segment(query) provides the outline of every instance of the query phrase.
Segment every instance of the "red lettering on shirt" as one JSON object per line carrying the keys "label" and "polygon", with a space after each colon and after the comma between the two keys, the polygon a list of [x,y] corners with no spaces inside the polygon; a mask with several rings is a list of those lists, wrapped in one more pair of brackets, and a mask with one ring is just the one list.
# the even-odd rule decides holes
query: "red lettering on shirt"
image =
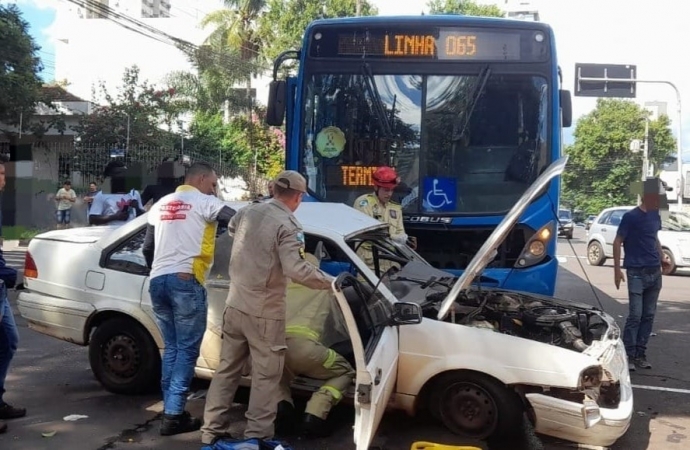
{"label": "red lettering on shirt", "polygon": [[182,212],[188,211],[192,209],[192,205],[184,202],[180,200],[177,200],[164,204],[159,207],[159,211],[161,212],[160,220],[164,221],[181,220],[186,220],[187,215]]}

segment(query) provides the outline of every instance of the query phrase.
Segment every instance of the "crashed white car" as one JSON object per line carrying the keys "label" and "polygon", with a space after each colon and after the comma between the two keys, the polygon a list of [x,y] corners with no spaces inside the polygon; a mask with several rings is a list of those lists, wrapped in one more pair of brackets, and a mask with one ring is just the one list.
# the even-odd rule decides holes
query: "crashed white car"
{"label": "crashed white car", "polygon": [[[565,166],[565,158],[549,167],[530,188],[491,235],[459,279],[433,268],[408,247],[396,244],[387,236],[387,226],[343,204],[305,203],[295,213],[304,227],[307,251],[316,255],[323,269],[338,275],[332,286],[340,320],[349,333],[349,341],[339,343],[337,349],[356,366],[356,380],[349,393],[356,410],[354,437],[357,450],[367,450],[386,407],[401,409],[412,415],[427,410],[453,432],[479,439],[515,434],[525,412],[539,433],[584,444],[609,446],[625,433],[630,424],[633,401],[626,356],[615,319],[594,307],[530,294],[473,286],[472,281],[495,256],[497,247],[527,206]],[[37,236],[29,245],[25,269],[25,290],[19,296],[19,310],[33,330],[90,348],[90,361],[94,374],[109,391],[132,394],[156,386],[160,371],[161,335],[155,323],[148,293],[148,272],[141,252],[146,218],[141,217],[113,231],[103,227],[53,231]],[[196,371],[199,377],[210,378],[219,361],[220,327],[226,292],[231,237],[223,234],[217,244],[216,259],[209,282],[209,321]],[[356,251],[364,242],[370,246],[375,268],[384,260],[396,262],[400,271],[391,270],[381,277],[358,257]],[[311,391],[321,383],[301,377],[294,382],[294,389]]]}

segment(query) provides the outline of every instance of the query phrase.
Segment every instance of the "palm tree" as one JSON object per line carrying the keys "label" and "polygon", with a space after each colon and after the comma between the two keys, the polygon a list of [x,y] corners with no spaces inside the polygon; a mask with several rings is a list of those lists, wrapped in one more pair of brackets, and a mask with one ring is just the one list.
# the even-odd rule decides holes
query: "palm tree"
{"label": "palm tree", "polygon": [[[262,53],[263,37],[259,29],[259,20],[266,7],[266,0],[224,0],[226,8],[209,13],[201,22],[202,27],[213,26],[214,29],[204,42],[215,51],[232,53],[239,56],[240,60],[254,69],[246,71],[247,98],[251,99],[252,76],[259,73],[264,64]],[[251,120],[251,107],[248,114]]]}

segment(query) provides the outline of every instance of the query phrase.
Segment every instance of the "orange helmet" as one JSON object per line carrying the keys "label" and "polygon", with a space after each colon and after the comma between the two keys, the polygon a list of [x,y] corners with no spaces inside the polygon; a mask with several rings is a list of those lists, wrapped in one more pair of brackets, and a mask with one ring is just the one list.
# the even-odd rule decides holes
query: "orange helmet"
{"label": "orange helmet", "polygon": [[393,189],[399,184],[400,180],[395,169],[387,166],[381,166],[374,171],[372,175],[372,180],[374,185],[386,189]]}

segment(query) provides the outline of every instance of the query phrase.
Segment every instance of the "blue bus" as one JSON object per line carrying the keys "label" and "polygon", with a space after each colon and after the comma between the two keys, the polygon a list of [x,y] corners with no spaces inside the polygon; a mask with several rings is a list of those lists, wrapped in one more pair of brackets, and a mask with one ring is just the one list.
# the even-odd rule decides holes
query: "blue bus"
{"label": "blue bus", "polygon": [[[452,15],[397,17],[363,17],[316,20],[306,30],[301,50],[284,52],[275,60],[266,120],[275,127],[286,123],[286,166],[307,176],[310,200],[352,204],[359,195],[372,191],[371,174],[378,166],[393,166],[402,180],[395,197],[403,207],[406,234],[417,237],[419,254],[436,267],[459,275],[499,222],[541,172],[561,155],[562,127],[569,127],[572,119],[570,91],[561,89],[562,75],[556,59],[555,39],[550,26],[537,22]],[[530,206],[480,278],[482,284],[550,295],[554,293],[558,262],[556,258],[560,177]],[[290,59],[298,62],[296,76],[279,76]]]}

